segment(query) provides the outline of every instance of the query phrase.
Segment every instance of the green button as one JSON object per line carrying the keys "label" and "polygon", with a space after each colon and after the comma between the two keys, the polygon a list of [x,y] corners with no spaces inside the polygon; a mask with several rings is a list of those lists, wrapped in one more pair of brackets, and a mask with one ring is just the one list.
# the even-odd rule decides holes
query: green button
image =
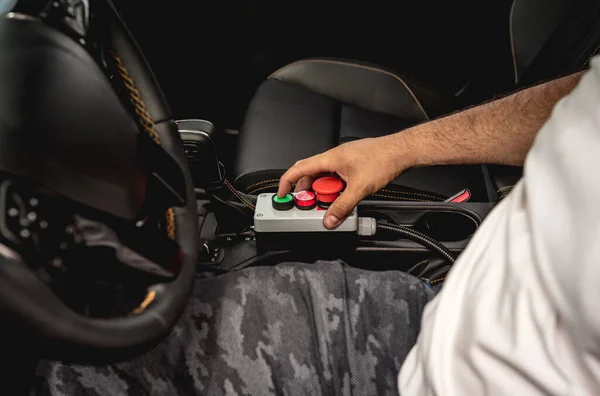
{"label": "green button", "polygon": [[291,194],[287,194],[285,197],[281,198],[279,198],[276,194],[273,199],[275,201],[273,202],[282,203],[287,203],[293,200],[293,196]]}

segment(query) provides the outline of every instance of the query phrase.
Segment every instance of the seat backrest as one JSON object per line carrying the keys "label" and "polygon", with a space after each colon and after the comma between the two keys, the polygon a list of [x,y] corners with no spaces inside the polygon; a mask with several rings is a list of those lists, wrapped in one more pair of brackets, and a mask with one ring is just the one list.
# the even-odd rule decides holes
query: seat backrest
{"label": "seat backrest", "polygon": [[[590,59],[600,48],[600,0],[513,0],[510,16],[510,36],[514,76],[513,87],[523,87],[578,71],[587,67]],[[505,197],[522,176],[522,168],[493,165],[489,165],[488,169],[499,199]]]}
{"label": "seat backrest", "polygon": [[511,8],[509,20],[510,37],[513,60],[514,76],[514,81],[517,85],[522,76],[532,63],[548,39],[557,28],[573,0],[556,0],[552,1],[542,0],[514,0]]}
{"label": "seat backrest", "polygon": [[514,83],[520,86],[526,86],[544,80],[553,78],[580,70],[586,67],[589,60],[599,49],[600,39],[600,0],[513,0],[509,21],[511,48],[513,58],[514,78]]}

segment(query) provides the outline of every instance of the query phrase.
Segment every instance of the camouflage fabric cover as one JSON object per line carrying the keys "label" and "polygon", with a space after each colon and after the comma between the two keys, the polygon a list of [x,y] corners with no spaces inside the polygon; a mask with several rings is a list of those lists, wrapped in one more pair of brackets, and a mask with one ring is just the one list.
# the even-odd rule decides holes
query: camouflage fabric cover
{"label": "camouflage fabric cover", "polygon": [[372,272],[351,268],[340,262],[318,262],[313,264],[288,263],[272,267],[255,267],[214,278],[198,280],[194,295],[184,315],[168,337],[156,347],[135,360],[100,367],[69,365],[45,360],[38,365],[39,387],[32,393],[43,395],[215,395],[397,395],[397,375],[402,362],[417,339],[423,308],[435,293],[417,278],[397,271]]}

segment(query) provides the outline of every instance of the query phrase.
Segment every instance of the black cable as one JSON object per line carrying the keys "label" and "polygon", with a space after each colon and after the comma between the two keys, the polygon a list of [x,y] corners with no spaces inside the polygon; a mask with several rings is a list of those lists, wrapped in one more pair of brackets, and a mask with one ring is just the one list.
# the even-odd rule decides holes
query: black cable
{"label": "black cable", "polygon": [[408,239],[418,243],[440,254],[452,264],[454,263],[456,259],[454,254],[445,246],[441,243],[425,234],[410,228],[391,223],[385,220],[379,220],[377,223],[377,228],[395,232],[401,234]]}

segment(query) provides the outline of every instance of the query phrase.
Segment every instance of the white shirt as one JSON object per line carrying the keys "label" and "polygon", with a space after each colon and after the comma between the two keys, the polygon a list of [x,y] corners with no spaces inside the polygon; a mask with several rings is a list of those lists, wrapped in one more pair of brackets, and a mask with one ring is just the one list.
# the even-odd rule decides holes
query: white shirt
{"label": "white shirt", "polygon": [[453,268],[441,292],[425,309],[420,336],[404,364],[399,375],[399,391],[402,396],[539,395],[600,395],[600,59],[596,59],[575,90],[557,104],[550,118],[540,131],[525,163],[524,176],[510,195],[497,206],[487,218]]}

